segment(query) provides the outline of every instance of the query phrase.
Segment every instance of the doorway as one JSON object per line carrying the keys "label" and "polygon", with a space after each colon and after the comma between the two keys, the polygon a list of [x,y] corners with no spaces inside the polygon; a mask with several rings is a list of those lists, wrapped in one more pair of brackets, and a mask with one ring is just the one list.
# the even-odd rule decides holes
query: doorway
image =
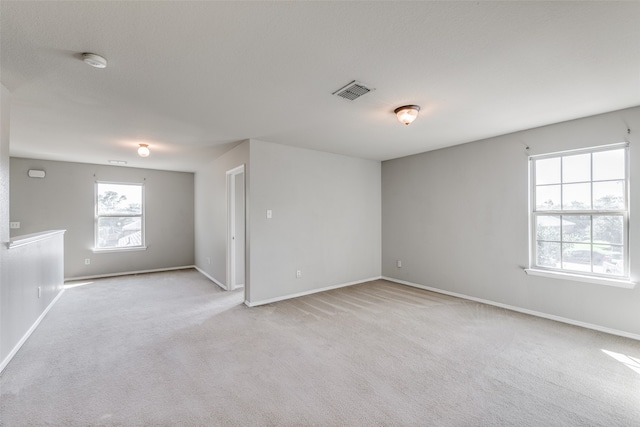
{"label": "doorway", "polygon": [[227,217],[228,221],[227,252],[227,289],[231,291],[245,286],[245,165],[227,171]]}

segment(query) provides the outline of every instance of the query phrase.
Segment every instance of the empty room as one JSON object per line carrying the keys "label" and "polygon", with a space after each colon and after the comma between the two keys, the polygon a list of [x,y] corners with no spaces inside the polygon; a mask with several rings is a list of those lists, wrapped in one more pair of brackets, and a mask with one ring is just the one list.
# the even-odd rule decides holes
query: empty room
{"label": "empty room", "polygon": [[0,426],[62,425],[67,426],[634,426],[640,424],[640,235],[637,182],[640,178],[640,1],[20,1],[2,0],[0,10]]}

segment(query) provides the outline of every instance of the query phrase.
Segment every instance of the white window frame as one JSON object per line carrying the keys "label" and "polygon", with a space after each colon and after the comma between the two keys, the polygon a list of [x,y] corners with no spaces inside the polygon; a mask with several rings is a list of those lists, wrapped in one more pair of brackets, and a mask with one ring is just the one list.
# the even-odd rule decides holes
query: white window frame
{"label": "white window frame", "polygon": [[[120,252],[145,250],[147,249],[146,245],[145,208],[146,203],[145,198],[145,187],[144,183],[132,182],[97,181],[96,181],[94,188],[94,245],[93,252]],[[140,218],[141,222],[141,244],[136,246],[102,248],[98,246],[99,236],[99,218],[122,217]],[[113,214],[99,214],[98,198],[99,194],[99,184],[125,185],[132,186],[136,186],[141,188],[141,214],[125,214],[121,213]]]}
{"label": "white window frame", "polygon": [[[529,274],[533,275],[615,286],[627,288],[632,288],[636,286],[630,279],[629,230],[630,223],[629,212],[630,183],[629,162],[629,143],[619,143],[588,148],[529,156],[529,268],[524,270]],[[623,209],[613,210],[599,210],[595,209],[583,210],[537,210],[536,195],[535,169],[536,161],[545,159],[615,150],[624,147],[624,158],[625,172],[624,176],[625,194],[625,205]],[[578,216],[582,215],[591,217],[609,215],[619,215],[623,216],[623,256],[624,270],[622,275],[617,275],[593,272],[585,272],[559,268],[541,266],[537,265],[537,217],[541,215],[564,215]],[[591,174],[589,183],[596,182]],[[593,247],[593,239],[591,238],[591,244]]]}

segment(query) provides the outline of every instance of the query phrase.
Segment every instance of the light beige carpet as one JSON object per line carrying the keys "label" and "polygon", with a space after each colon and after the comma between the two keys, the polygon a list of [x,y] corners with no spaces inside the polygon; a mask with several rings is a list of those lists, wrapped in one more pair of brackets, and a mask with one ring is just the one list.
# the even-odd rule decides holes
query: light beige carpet
{"label": "light beige carpet", "polygon": [[390,425],[423,426],[640,426],[640,342],[630,340],[386,282],[377,281],[255,308],[242,306],[242,291],[224,292],[194,270],[97,280],[66,292],[0,377],[0,423],[4,426],[63,425],[187,426],[191,425],[356,426]]}

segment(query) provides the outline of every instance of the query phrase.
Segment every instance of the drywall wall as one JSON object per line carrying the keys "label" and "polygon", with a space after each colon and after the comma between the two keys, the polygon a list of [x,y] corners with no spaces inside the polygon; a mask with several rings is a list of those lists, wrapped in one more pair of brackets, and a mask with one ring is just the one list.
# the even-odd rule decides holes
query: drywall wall
{"label": "drywall wall", "polygon": [[[245,165],[245,181],[248,174],[249,154],[249,141],[245,141],[209,163],[195,174],[195,252],[196,266],[207,275],[223,287],[227,287],[227,179],[226,172],[239,166]],[[248,197],[248,192],[244,197]]]}
{"label": "drywall wall", "polygon": [[[599,326],[640,335],[640,285],[631,290],[601,285],[531,276],[522,271],[528,264],[528,155],[547,153],[625,141],[627,126],[630,130],[631,214],[630,240],[632,280],[640,282],[640,227],[634,226],[634,212],[640,212],[640,198],[634,184],[640,182],[640,107],[552,125],[431,152],[382,162],[382,270],[383,276]],[[402,267],[397,269],[396,260],[402,260]]]}
{"label": "drywall wall", "polygon": [[[164,171],[18,158],[11,158],[11,221],[21,222],[21,229],[12,230],[12,235],[21,235],[52,229],[65,229],[65,277],[70,278],[187,266],[194,264],[194,175],[190,173]],[[146,250],[117,252],[93,252],[94,243],[95,181],[145,183],[145,220]],[[38,169],[46,171],[45,179],[31,178],[27,175],[29,169]],[[85,259],[90,259],[90,264],[85,265]]]}
{"label": "drywall wall", "polygon": [[[9,140],[10,134],[9,130],[10,124],[10,93],[4,86],[0,85],[0,320],[4,316],[8,314],[8,310],[19,310],[19,308],[10,306],[8,300],[5,296],[9,289],[10,284],[8,280],[9,256],[8,249],[6,244],[9,240],[10,236],[9,228],[10,216],[10,196],[9,179],[10,175],[9,148],[10,144]],[[0,363],[4,360],[11,350],[13,346],[6,338],[9,326],[3,322],[0,326]]]}
{"label": "drywall wall", "polygon": [[[249,303],[254,304],[291,295],[368,279],[380,276],[381,239],[380,234],[380,162],[355,158],[259,141],[250,140],[251,172],[247,180],[250,193],[249,216],[250,286]],[[272,219],[266,218],[266,210],[272,210]],[[296,277],[297,270],[301,270],[301,277]]]}
{"label": "drywall wall", "polygon": [[0,372],[17,352],[61,294],[64,286],[64,230],[52,230],[11,239],[9,250],[9,265],[8,284],[2,289],[2,298],[6,301],[7,310],[3,310],[0,323],[6,347],[9,352],[0,362]]}

